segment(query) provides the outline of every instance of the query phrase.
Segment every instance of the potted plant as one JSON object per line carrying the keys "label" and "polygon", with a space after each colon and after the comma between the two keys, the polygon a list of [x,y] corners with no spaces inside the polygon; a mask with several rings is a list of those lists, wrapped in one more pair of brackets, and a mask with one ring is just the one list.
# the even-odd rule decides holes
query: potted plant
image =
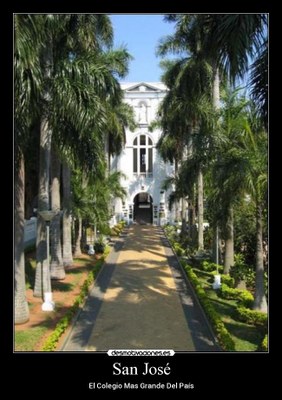
{"label": "potted plant", "polygon": [[94,245],[95,252],[98,253],[103,253],[105,249],[106,243],[105,244],[105,239],[104,235],[99,235],[99,236]]}

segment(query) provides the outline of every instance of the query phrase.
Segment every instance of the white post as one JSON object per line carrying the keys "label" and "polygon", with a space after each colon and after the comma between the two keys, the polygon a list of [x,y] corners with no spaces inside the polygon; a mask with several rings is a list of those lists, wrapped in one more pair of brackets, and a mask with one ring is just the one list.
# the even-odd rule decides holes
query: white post
{"label": "white post", "polygon": [[[212,285],[215,290],[220,288],[221,286],[221,278],[220,274],[217,273],[214,277],[214,281]],[[216,227],[216,263],[217,265],[219,260],[218,247],[218,224]]]}
{"label": "white post", "polygon": [[56,214],[58,212],[51,210],[46,210],[44,211],[40,211],[39,213],[44,220],[45,220],[46,226],[46,235],[47,257],[47,272],[46,276],[47,282],[47,291],[43,293],[43,298],[44,302],[42,305],[42,311],[54,311],[55,305],[55,304],[52,300],[51,281],[50,270],[49,249],[49,232],[50,222]]}

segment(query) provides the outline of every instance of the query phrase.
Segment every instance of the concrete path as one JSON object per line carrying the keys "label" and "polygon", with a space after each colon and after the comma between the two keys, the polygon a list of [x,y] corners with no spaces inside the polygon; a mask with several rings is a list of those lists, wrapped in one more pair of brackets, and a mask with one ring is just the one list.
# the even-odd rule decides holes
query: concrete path
{"label": "concrete path", "polygon": [[106,351],[110,349],[172,349],[176,351],[219,351],[207,323],[204,315],[189,286],[183,276],[177,261],[161,229],[150,225],[134,225],[128,231],[127,235],[116,243],[97,279],[92,291],[69,336],[62,347],[62,351]]}

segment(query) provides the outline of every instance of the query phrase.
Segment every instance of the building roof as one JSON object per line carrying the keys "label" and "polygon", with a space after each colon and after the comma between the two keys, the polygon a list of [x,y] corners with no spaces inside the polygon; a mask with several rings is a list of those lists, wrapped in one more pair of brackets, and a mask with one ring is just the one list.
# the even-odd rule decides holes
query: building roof
{"label": "building roof", "polygon": [[168,90],[166,86],[161,82],[152,82],[143,81],[139,82],[120,82],[121,88],[126,91],[138,92],[142,91],[151,92],[167,91]]}

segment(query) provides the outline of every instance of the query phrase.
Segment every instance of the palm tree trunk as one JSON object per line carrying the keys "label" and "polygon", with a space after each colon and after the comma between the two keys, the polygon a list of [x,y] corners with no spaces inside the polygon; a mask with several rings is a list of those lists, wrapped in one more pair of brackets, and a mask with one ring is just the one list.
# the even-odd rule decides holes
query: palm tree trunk
{"label": "palm tree trunk", "polygon": [[109,173],[110,169],[110,153],[109,138],[109,134],[106,134],[105,137],[105,141],[104,146],[106,161],[107,169],[106,167],[107,174]]}
{"label": "palm tree trunk", "polygon": [[262,236],[263,238],[262,219],[262,209],[260,204],[257,205],[256,220],[256,268],[254,304],[253,308],[266,313],[268,308],[266,298],[264,291],[264,276],[263,253],[263,243]]}
{"label": "palm tree trunk", "polygon": [[82,219],[80,216],[77,220],[77,224],[78,228],[76,237],[76,241],[75,248],[74,257],[78,257],[81,256],[82,252],[81,248],[82,232]]}
{"label": "palm tree trunk", "polygon": [[19,169],[16,173],[15,182],[15,278],[14,276],[15,282],[15,324],[23,324],[29,320],[29,312],[28,305],[25,294],[25,266],[24,243],[24,171],[24,160],[22,155],[21,157]]}
{"label": "palm tree trunk", "polygon": [[191,200],[189,200],[188,213],[188,221],[189,231],[188,229],[189,234],[189,238],[192,239],[193,234],[192,236],[193,225],[195,224],[194,215],[194,210],[193,201]]}
{"label": "palm tree trunk", "polygon": [[220,86],[219,69],[215,67],[213,69],[213,105],[215,109],[219,109],[220,105]]}
{"label": "palm tree trunk", "polygon": [[71,199],[70,178],[71,173],[70,169],[66,163],[63,163],[63,206],[64,210],[63,217],[63,266],[71,266],[73,262],[72,251],[71,228],[71,224],[70,203]]}
{"label": "palm tree trunk", "polygon": [[[212,96],[213,102],[213,106],[217,111],[220,107],[220,86],[219,69],[215,66],[213,66],[213,98]],[[216,224],[213,228],[213,242],[212,246],[213,250],[213,262],[218,263],[219,263],[219,232],[218,223],[216,223]]]}
{"label": "palm tree trunk", "polygon": [[[48,108],[50,100],[50,91],[49,82],[52,70],[53,62],[52,46],[50,43],[45,49],[43,56],[43,68],[45,84],[44,95],[45,105],[46,109],[42,110],[42,114],[40,124],[40,131],[39,172],[38,210],[39,211],[45,211],[50,209],[49,189],[50,173],[51,140],[52,134],[48,119]],[[44,297],[44,292],[51,292],[51,286],[49,278],[49,260],[47,260],[47,241],[46,224],[42,217],[38,214],[37,227],[36,254],[37,265],[36,266],[35,283],[33,296],[38,297]]]}
{"label": "palm tree trunk", "polygon": [[226,225],[225,249],[224,265],[224,269],[223,274],[228,274],[230,270],[230,267],[234,265],[234,235],[233,214],[233,208],[230,206],[228,210],[228,215]]}
{"label": "palm tree trunk", "polygon": [[[51,137],[52,133],[49,127],[48,120],[45,116],[41,119],[40,132],[40,154],[39,177],[38,209],[38,211],[49,210],[49,179],[51,144]],[[46,224],[42,217],[38,214],[37,227],[36,252],[36,257],[37,263],[36,268],[34,292],[33,295],[36,297],[43,297],[43,293],[51,291],[50,283],[48,278],[49,276],[49,263],[47,259],[47,247]]]}
{"label": "palm tree trunk", "polygon": [[212,245],[212,260],[213,262],[218,264],[219,262],[218,242],[218,225],[216,224],[212,226],[212,238],[213,236]]}
{"label": "palm tree trunk", "polygon": [[85,249],[87,244],[87,235],[86,228],[84,223],[82,223],[82,238],[81,236],[82,249]]}
{"label": "palm tree trunk", "polygon": [[[175,205],[175,219],[178,221],[176,222],[180,221],[181,218],[180,203],[178,200],[176,200]],[[174,174],[175,172],[175,178],[178,174],[178,170],[179,168],[177,159],[175,159],[174,165],[175,169]],[[173,190],[175,190],[174,188]]]}
{"label": "palm tree trunk", "polygon": [[184,197],[181,200],[181,218],[182,222],[181,229],[181,234],[182,236],[186,235],[187,231],[186,214],[186,201]]}
{"label": "palm tree trunk", "polygon": [[62,254],[61,239],[61,225],[60,223],[61,219],[59,211],[60,211],[60,176],[61,164],[58,155],[52,146],[52,155],[51,153],[52,161],[51,171],[52,177],[51,196],[52,210],[53,210],[59,213],[53,219],[51,223],[51,233],[50,237],[51,247],[51,279],[56,279],[61,280],[65,278],[65,272],[63,264]]}
{"label": "palm tree trunk", "polygon": [[200,169],[198,176],[198,250],[200,250],[204,248],[204,244],[203,227],[204,217],[203,198],[203,175],[201,170]]}

